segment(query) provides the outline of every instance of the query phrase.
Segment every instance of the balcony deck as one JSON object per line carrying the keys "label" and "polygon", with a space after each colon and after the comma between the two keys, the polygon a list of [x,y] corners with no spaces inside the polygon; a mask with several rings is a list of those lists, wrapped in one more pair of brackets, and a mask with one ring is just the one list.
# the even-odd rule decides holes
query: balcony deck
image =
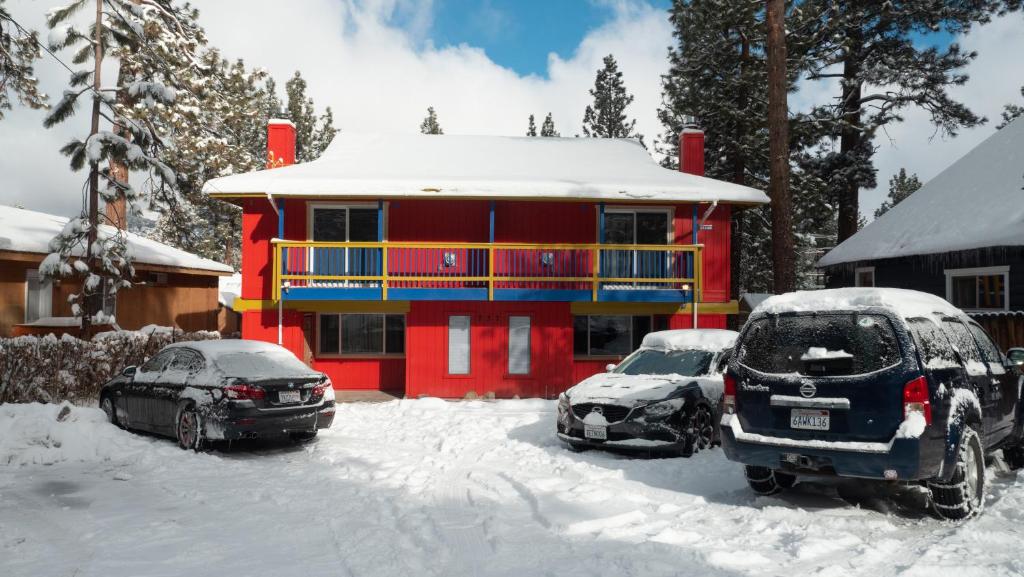
{"label": "balcony deck", "polygon": [[701,289],[701,245],[524,244],[485,243],[329,242],[274,240],[274,300],[355,300],[374,301],[397,300],[617,302],[692,302]]}

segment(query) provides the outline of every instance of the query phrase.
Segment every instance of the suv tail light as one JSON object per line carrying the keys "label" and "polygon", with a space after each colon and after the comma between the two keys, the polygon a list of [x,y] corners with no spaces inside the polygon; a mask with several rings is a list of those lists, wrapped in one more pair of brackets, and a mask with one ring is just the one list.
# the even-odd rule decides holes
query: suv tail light
{"label": "suv tail light", "polygon": [[244,400],[263,400],[265,397],[265,391],[262,389],[249,384],[234,384],[224,388],[226,394],[229,399]]}
{"label": "suv tail light", "polygon": [[737,383],[735,378],[732,374],[727,372],[724,376],[724,388],[723,411],[726,414],[735,414],[737,405],[736,400]]}
{"label": "suv tail light", "polygon": [[926,378],[922,376],[911,381],[906,384],[903,393],[904,420],[912,412],[917,412],[923,414],[926,424],[932,424],[932,417],[928,386]]}

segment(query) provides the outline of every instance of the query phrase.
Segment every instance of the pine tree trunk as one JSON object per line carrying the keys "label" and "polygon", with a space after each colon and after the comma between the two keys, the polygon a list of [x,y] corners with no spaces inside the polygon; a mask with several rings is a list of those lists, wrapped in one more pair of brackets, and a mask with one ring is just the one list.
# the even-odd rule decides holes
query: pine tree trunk
{"label": "pine tree trunk", "polygon": [[[848,49],[845,56],[844,63],[842,91],[842,116],[843,126],[840,137],[840,151],[841,157],[848,160],[854,158],[862,145],[863,136],[861,124],[861,85],[858,79],[860,72],[859,56],[863,48],[863,33],[858,27],[851,27],[847,32]],[[841,242],[855,234],[858,230],[859,210],[859,184],[855,179],[846,178],[839,192],[838,236],[837,241]]]}
{"label": "pine tree trunk", "polygon": [[766,24],[767,33],[768,115],[770,168],[769,194],[771,205],[772,235],[773,291],[778,294],[795,290],[795,258],[789,183],[789,151],[786,58],[785,31],[785,0],[767,0]]}
{"label": "pine tree trunk", "polygon": [[[99,164],[93,161],[90,165],[88,214],[89,226],[85,258],[87,259],[91,273],[95,274],[100,261],[93,254],[93,248],[97,240],[99,217],[98,205],[99,199]],[[95,136],[99,132],[101,75],[103,53],[102,46],[102,18],[103,0],[96,0],[96,16],[94,46],[94,78],[93,85],[94,89],[90,136]],[[96,299],[88,293],[84,281],[81,291],[82,296],[79,300],[79,304],[82,308],[82,338],[89,338],[89,333],[92,317],[97,312]],[[99,301],[102,307],[102,297]]]}

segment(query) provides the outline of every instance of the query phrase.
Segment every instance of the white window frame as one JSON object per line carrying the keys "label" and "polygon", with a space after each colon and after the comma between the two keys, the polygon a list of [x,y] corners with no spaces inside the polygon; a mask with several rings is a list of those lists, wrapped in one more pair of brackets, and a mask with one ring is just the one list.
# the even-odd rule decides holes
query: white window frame
{"label": "white window frame", "polygon": [[[472,334],[473,324],[472,315],[468,314],[452,313],[447,315],[447,321],[445,325],[446,333],[446,375],[453,377],[469,377],[472,373]],[[465,372],[452,372],[452,320],[455,318],[466,318],[466,347]]]}
{"label": "white window frame", "polygon": [[[507,318],[507,330],[508,332],[506,373],[512,377],[526,377],[532,374],[533,370],[532,353],[532,347],[533,341],[532,336],[533,320],[532,315],[526,314],[509,314]],[[513,319],[526,319],[525,330],[526,328],[525,371],[513,371],[512,361],[513,362],[513,329],[512,325]]]}
{"label": "white window frame", "polygon": [[969,312],[981,312],[1002,310],[1005,311],[1010,311],[1010,278],[1009,274],[1010,268],[1008,264],[1001,266],[979,267],[971,268],[945,269],[944,271],[946,282],[946,300],[952,303],[953,278],[1002,275],[1003,279],[1004,300],[1003,307],[999,309],[988,308],[982,309],[963,309]]}
{"label": "white window frame", "polygon": [[[874,265],[869,267],[859,267],[855,268],[854,285],[856,287],[875,287],[876,285],[875,269]],[[860,282],[860,275],[863,273],[871,273],[871,285],[862,285]]]}
{"label": "white window frame", "polygon": [[[25,269],[24,315],[24,323],[30,323],[42,318],[51,317],[53,313],[52,309],[53,297],[53,281],[45,280],[38,269]],[[34,277],[39,286],[38,294],[37,306],[35,311],[36,317],[30,319],[29,298],[31,292],[30,281]]]}
{"label": "white window frame", "polygon": [[[307,224],[306,231],[307,241],[314,242],[314,211],[317,209],[346,209],[346,240],[343,242],[353,242],[349,240],[350,232],[350,216],[349,209],[378,209],[378,204],[375,202],[361,202],[339,203],[318,202],[314,203],[307,203]],[[387,240],[387,215],[388,203],[384,202],[384,209],[382,217],[385,225],[383,229],[384,240]]]}
{"label": "white window frame", "polygon": [[[675,207],[657,206],[642,207],[630,206],[605,206],[603,213],[608,214],[616,213],[621,214],[634,214],[634,231],[633,242],[628,244],[636,244],[636,237],[637,231],[635,214],[640,213],[665,213],[667,223],[666,234],[666,245],[670,245],[674,244],[675,237],[674,230],[674,217]],[[604,217],[599,210],[598,216],[597,243],[607,244],[604,240],[600,238],[603,227],[601,220]]]}

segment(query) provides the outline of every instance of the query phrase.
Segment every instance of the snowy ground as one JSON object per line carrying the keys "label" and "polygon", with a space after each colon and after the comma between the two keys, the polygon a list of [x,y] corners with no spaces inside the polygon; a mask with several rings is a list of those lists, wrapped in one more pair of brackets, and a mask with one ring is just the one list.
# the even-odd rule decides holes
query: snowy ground
{"label": "snowy ground", "polygon": [[804,483],[782,498],[756,498],[747,491],[740,469],[716,449],[691,459],[637,460],[601,453],[569,454],[553,438],[555,404],[544,401],[520,401],[451,403],[429,400],[341,405],[333,428],[305,446],[252,446],[242,450],[196,454],[179,450],[172,441],[123,432],[105,423],[97,409],[75,409],[67,422],[55,423],[56,406],[0,406],[0,574],[4,576],[297,575],[419,576],[500,575],[516,576],[752,575],[991,576],[1024,574],[1024,476],[991,473],[988,505],[982,517],[960,525],[938,521],[923,511],[923,498],[917,490],[856,490],[857,484]]}

